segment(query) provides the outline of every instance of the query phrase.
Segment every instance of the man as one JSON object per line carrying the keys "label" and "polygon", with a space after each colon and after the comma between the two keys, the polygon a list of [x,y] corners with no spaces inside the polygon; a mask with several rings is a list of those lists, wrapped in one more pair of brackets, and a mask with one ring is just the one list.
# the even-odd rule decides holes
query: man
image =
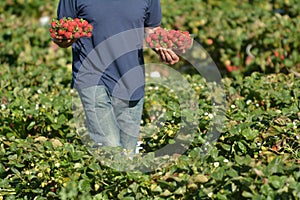
{"label": "man", "polygon": [[[136,145],[138,139],[140,122],[142,114],[144,93],[144,70],[143,45],[144,31],[148,34],[156,28],[160,26],[162,17],[160,4],[160,0],[60,0],[58,7],[57,14],[59,19],[64,17],[79,18],[85,19],[93,25],[93,34],[91,38],[85,38],[66,40],[54,40],[54,42],[62,48],[66,48],[72,45],[72,73],[73,77],[72,86],[78,90],[86,115],[86,122],[91,138],[96,145],[105,146],[120,146],[128,150],[135,151]],[[180,59],[172,50],[162,49],[154,49],[160,57],[163,62],[170,64],[176,64]]]}

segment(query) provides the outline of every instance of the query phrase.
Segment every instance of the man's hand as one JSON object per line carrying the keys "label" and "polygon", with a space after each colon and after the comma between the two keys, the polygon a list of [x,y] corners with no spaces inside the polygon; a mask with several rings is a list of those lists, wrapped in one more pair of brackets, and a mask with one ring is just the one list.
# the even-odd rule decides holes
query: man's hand
{"label": "man's hand", "polygon": [[75,42],[76,42],[77,39],[73,38],[75,39],[70,39],[66,40],[62,39],[56,39],[54,38],[52,39],[54,43],[58,45],[59,47],[63,48],[67,48],[73,44]]}
{"label": "man's hand", "polygon": [[176,64],[180,60],[178,55],[172,50],[170,49],[161,48],[157,48],[153,50],[159,55],[162,62],[173,65],[174,64]]}

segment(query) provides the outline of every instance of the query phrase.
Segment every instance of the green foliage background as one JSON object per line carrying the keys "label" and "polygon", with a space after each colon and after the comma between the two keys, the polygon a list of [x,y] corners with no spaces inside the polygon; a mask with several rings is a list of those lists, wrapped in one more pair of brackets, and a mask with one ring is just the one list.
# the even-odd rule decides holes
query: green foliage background
{"label": "green foliage background", "polygon": [[[48,32],[48,25],[41,25],[40,18],[46,16],[55,18],[57,1],[15,0],[2,0],[0,4],[0,104],[0,199],[300,199],[300,109],[299,50],[300,36],[299,32],[300,12],[297,0],[247,1],[179,0],[161,0],[163,11],[163,27],[169,28],[183,29],[195,34],[195,38],[210,54],[222,73],[227,99],[226,120],[220,137],[206,156],[198,158],[211,120],[208,114],[212,109],[207,82],[197,74],[189,73],[184,75],[196,92],[200,110],[198,130],[194,141],[186,153],[177,159],[175,163],[150,173],[131,173],[119,172],[99,164],[98,160],[88,153],[75,131],[72,109],[72,91],[69,87],[71,76],[70,69],[71,58],[70,49],[60,49],[51,42]],[[162,109],[152,105],[162,105],[168,108],[166,112],[171,118],[170,123],[161,128],[156,127],[153,137],[144,143],[149,152],[159,146],[168,143],[178,128],[177,115],[180,111],[176,106],[176,99],[162,86],[156,90],[147,88],[143,122],[149,123],[148,114],[154,109]],[[146,52],[146,59],[157,59],[153,53]],[[186,64],[181,62],[173,68],[180,69]],[[227,66],[236,66],[238,70],[231,72]]]}

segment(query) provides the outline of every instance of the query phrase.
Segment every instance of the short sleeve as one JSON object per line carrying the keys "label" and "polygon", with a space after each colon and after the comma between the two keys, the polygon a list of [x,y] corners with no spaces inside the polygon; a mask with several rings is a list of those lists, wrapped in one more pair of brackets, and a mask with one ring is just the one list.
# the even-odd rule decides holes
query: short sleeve
{"label": "short sleeve", "polygon": [[57,14],[58,19],[60,19],[64,17],[68,17],[75,18],[77,17],[77,12],[76,7],[77,0],[60,0],[58,5]]}
{"label": "short sleeve", "polygon": [[146,15],[146,18],[144,23],[145,27],[156,27],[160,25],[161,24],[162,14],[160,2],[160,0],[148,0],[148,7]]}

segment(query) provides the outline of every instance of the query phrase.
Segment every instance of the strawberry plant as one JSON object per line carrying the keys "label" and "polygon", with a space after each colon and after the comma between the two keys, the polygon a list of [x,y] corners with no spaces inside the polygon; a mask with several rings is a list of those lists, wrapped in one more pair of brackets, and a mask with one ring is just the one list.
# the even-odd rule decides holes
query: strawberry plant
{"label": "strawberry plant", "polygon": [[[187,0],[177,1],[165,0],[161,1],[164,14],[163,25],[167,29],[185,30],[195,35],[195,39],[207,49],[220,69],[234,73],[235,77],[225,76],[222,80],[226,94],[227,105],[224,111],[226,116],[219,139],[204,153],[202,148],[214,116],[211,100],[214,96],[209,90],[210,84],[201,76],[194,73],[182,74],[195,94],[191,100],[180,79],[170,81],[171,76],[167,76],[160,86],[151,84],[147,85],[142,123],[142,130],[149,135],[142,140],[143,151],[151,152],[172,143],[175,135],[181,129],[181,125],[197,124],[196,130],[182,129],[188,134],[194,133],[194,140],[182,155],[174,155],[174,162],[148,173],[134,172],[121,172],[102,164],[96,157],[89,152],[76,133],[72,109],[72,96],[75,91],[69,88],[71,77],[71,49],[60,49],[50,41],[48,24],[40,23],[40,17],[48,15],[50,19],[54,17],[57,1],[49,2],[33,0],[29,1],[0,1],[0,78],[0,199],[204,199],[300,199],[300,80],[297,73],[299,69],[299,8],[297,0],[261,1],[221,1]],[[120,168],[132,168],[137,161],[147,166],[153,162],[153,157],[144,158],[124,163]],[[199,108],[196,114],[188,108],[196,101]],[[146,61],[157,58],[154,54],[146,53]],[[183,61],[173,68],[182,69],[187,66]],[[164,123],[152,123],[157,120],[165,118]],[[167,86],[171,82],[176,90]],[[202,56],[197,51],[194,56]],[[186,117],[182,119],[182,111]]]}

